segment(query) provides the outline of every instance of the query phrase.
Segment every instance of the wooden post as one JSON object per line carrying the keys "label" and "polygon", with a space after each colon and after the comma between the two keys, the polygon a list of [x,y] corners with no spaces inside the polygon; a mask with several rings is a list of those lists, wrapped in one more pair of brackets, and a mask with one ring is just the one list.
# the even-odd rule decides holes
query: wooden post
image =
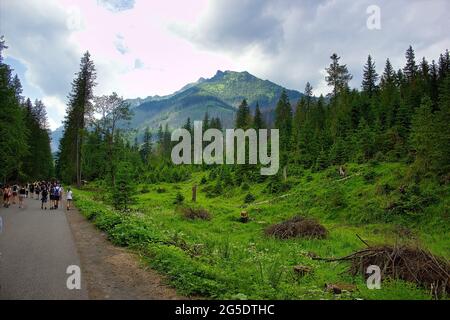
{"label": "wooden post", "polygon": [[283,176],[285,182],[287,179],[287,166],[284,166],[283,171]]}
{"label": "wooden post", "polygon": [[196,202],[197,194],[197,185],[194,185],[192,188],[192,201],[195,202]]}

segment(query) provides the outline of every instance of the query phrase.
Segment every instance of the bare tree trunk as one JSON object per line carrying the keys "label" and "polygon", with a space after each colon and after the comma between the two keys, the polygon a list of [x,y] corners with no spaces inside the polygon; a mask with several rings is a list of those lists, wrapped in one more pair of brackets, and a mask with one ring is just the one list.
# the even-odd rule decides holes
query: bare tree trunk
{"label": "bare tree trunk", "polygon": [[196,202],[197,196],[197,185],[194,185],[192,188],[192,201],[195,202]]}
{"label": "bare tree trunk", "polygon": [[77,187],[80,187],[81,185],[80,165],[80,151],[79,147],[80,143],[80,138],[78,130],[77,131],[76,151],[76,179]]}

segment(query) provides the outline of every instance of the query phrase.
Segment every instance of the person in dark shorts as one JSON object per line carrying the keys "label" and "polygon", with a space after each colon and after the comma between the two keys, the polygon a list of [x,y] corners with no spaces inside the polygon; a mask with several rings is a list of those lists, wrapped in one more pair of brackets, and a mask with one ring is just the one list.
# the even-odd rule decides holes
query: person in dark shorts
{"label": "person in dark shorts", "polygon": [[19,192],[19,208],[23,208],[24,204],[24,200],[26,196],[26,188],[23,184],[19,189],[18,194]]}
{"label": "person in dark shorts", "polygon": [[29,186],[30,198],[33,199],[35,190],[35,184],[33,183],[32,182]]}
{"label": "person in dark shorts", "polygon": [[44,203],[45,205],[45,211],[47,208],[48,194],[48,190],[44,187],[41,192],[41,210],[44,209]]}
{"label": "person in dark shorts", "polygon": [[54,196],[55,188],[53,184],[51,184],[50,187],[49,192],[50,206],[50,210],[53,210],[54,208],[54,203],[55,201]]}
{"label": "person in dark shorts", "polygon": [[62,190],[60,185],[58,184],[56,184],[54,188],[54,209],[58,209],[59,203],[61,196],[61,190]]}
{"label": "person in dark shorts", "polygon": [[39,202],[39,195],[41,190],[40,185],[38,182],[35,187],[36,200],[37,199]]}
{"label": "person in dark shorts", "polygon": [[18,193],[18,187],[16,183],[12,188],[12,203],[15,204],[16,204]]}

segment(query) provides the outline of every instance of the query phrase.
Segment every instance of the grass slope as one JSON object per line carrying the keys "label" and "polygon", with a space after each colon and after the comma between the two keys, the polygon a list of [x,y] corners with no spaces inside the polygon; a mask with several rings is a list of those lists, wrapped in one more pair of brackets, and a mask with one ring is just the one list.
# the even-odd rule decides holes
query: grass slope
{"label": "grass slope", "polygon": [[[113,243],[138,249],[144,258],[152,267],[169,276],[171,283],[183,294],[199,295],[212,298],[241,299],[431,299],[427,291],[412,284],[396,280],[383,279],[382,290],[368,290],[363,277],[353,278],[344,272],[347,267],[346,263],[331,263],[311,260],[310,252],[323,257],[337,257],[344,256],[364,247],[357,234],[372,244],[401,243],[417,244],[446,259],[450,259],[449,196],[449,186],[442,187],[431,181],[423,180],[419,186],[409,184],[406,190],[414,190],[405,196],[399,190],[406,180],[407,166],[397,163],[375,165],[348,165],[349,179],[341,180],[335,167],[317,174],[306,171],[290,172],[289,182],[292,186],[286,197],[280,198],[265,191],[267,183],[254,183],[249,185],[250,190],[244,190],[240,187],[226,187],[220,197],[208,198],[203,189],[217,182],[211,181],[201,184],[202,178],[208,178],[208,174],[203,172],[194,173],[189,181],[176,184],[141,185],[137,203],[130,214],[118,213],[102,202],[100,187],[93,184],[82,190],[76,190],[76,204],[84,215],[93,221],[97,227],[107,232]],[[323,240],[277,240],[263,235],[265,227],[292,217],[297,214],[316,217],[329,231],[329,237]],[[186,198],[184,206],[205,207],[213,216],[210,221],[186,220],[174,204],[174,199],[179,191]],[[356,292],[333,295],[324,291],[325,283],[356,284]],[[246,225],[238,221],[245,197],[250,191],[257,199],[247,207],[251,220]],[[297,277],[293,269],[297,264],[312,267],[313,272],[303,277]],[[193,183],[200,184],[197,204],[189,203]]]}

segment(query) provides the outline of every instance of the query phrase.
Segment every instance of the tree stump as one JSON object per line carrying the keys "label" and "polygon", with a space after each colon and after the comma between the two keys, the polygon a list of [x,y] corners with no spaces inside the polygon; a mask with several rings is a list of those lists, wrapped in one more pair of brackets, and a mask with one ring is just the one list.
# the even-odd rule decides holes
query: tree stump
{"label": "tree stump", "polygon": [[302,277],[311,272],[313,270],[310,267],[301,265],[296,265],[298,266],[294,266],[294,271],[297,276]]}
{"label": "tree stump", "polygon": [[241,211],[240,220],[243,223],[247,223],[249,221],[249,217],[248,212],[244,210],[245,211]]}

